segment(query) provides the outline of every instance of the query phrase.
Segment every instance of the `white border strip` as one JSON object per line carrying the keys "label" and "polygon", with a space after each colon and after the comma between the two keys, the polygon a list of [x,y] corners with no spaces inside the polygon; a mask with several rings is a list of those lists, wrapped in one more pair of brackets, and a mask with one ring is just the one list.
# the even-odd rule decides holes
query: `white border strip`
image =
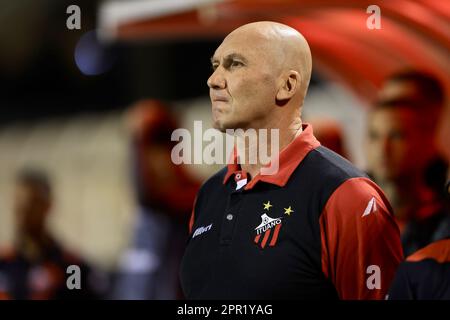
{"label": "white border strip", "polygon": [[131,0],[121,1],[115,0],[103,2],[99,7],[98,14],[99,19],[98,28],[98,34],[99,38],[105,41],[111,41],[115,39],[117,35],[117,31],[120,25],[131,22],[135,20],[145,19],[149,19],[166,15],[173,14],[189,10],[203,6],[221,2],[224,0]]}

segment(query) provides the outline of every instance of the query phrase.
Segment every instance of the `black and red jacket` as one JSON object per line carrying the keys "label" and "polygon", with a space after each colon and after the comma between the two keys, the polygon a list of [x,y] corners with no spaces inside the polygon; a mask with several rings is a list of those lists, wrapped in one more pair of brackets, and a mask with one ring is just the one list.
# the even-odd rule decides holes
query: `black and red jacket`
{"label": "black and red jacket", "polygon": [[396,269],[403,257],[398,228],[394,220],[389,204],[380,188],[349,162],[330,150],[320,145],[314,136],[311,125],[304,125],[302,133],[280,153],[278,172],[274,175],[257,175],[243,187],[236,189],[248,175],[236,164],[230,164],[208,180],[199,191],[191,219],[190,236],[180,270],[181,282],[186,298],[195,299],[384,299]]}
{"label": "black and red jacket", "polygon": [[418,251],[407,258],[399,267],[396,274],[389,291],[389,300],[450,300],[450,237],[433,243]]}

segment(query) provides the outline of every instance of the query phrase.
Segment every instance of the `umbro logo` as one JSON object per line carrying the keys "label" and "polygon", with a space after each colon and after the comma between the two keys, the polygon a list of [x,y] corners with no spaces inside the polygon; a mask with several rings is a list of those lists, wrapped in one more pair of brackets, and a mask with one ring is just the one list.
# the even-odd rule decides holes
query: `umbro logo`
{"label": "umbro logo", "polygon": [[196,229],[193,234],[192,237],[192,238],[196,238],[195,237],[200,235],[208,231],[212,228],[212,222],[211,224],[207,226],[203,226]]}
{"label": "umbro logo", "polygon": [[372,213],[376,211],[377,211],[377,207],[375,198],[373,196],[370,201],[369,201],[365,210],[362,216],[362,217],[367,216]]}

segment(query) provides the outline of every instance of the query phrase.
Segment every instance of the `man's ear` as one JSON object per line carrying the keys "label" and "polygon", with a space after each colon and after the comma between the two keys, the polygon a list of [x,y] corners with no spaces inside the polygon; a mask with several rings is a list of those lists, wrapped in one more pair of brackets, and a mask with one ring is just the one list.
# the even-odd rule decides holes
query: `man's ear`
{"label": "man's ear", "polygon": [[276,98],[277,101],[283,101],[291,99],[295,94],[299,88],[301,80],[300,75],[297,71],[293,70],[289,70],[283,77],[282,81],[283,81],[277,93]]}

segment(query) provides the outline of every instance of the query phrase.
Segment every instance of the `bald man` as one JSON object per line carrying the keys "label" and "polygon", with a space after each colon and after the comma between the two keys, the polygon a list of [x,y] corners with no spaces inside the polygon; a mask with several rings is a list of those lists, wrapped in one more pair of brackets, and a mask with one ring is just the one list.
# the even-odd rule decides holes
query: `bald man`
{"label": "bald man", "polygon": [[[203,184],[197,195],[190,222],[190,235],[180,270],[181,282],[186,298],[195,299],[384,299],[395,271],[403,256],[397,226],[394,221],[390,206],[380,188],[346,160],[320,144],[314,136],[312,126],[302,122],[301,112],[311,75],[311,53],[307,42],[299,32],[285,25],[272,22],[258,22],[245,25],[231,32],[216,50],[211,60],[214,72],[208,80],[214,127],[223,132],[238,129],[260,133],[273,128],[279,135],[270,135],[269,143],[278,142],[280,152],[271,152],[269,165],[259,158],[253,163],[251,157],[269,146],[255,144],[242,133],[235,133],[237,141],[233,161]],[[279,163],[275,171],[264,171],[274,163]]]}

